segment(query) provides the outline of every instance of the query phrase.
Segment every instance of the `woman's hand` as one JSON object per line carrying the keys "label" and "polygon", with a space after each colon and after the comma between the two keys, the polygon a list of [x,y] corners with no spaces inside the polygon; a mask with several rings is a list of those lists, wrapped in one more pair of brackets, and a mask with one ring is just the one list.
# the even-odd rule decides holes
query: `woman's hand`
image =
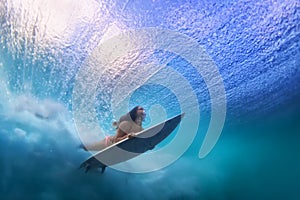
{"label": "woman's hand", "polygon": [[136,135],[134,133],[130,133],[126,135],[128,136],[127,137],[130,139],[134,137]]}

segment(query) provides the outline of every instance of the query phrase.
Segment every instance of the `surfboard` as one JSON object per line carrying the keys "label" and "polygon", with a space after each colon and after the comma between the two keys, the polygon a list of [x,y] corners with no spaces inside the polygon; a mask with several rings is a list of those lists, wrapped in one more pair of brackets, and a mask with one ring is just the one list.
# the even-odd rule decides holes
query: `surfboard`
{"label": "surfboard", "polygon": [[126,161],[135,157],[145,152],[154,148],[158,144],[171,134],[181,121],[185,114],[183,113],[176,116],[142,131],[137,133],[131,138],[127,138],[112,145],[96,153],[91,156],[80,165],[80,168],[85,168],[85,172],[87,172],[93,168],[101,168],[103,173],[106,167],[120,163]]}

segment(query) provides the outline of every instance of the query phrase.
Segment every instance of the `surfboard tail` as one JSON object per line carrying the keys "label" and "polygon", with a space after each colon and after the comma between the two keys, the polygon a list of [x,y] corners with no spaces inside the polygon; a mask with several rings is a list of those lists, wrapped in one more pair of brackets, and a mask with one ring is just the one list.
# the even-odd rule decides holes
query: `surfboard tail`
{"label": "surfboard tail", "polygon": [[90,169],[90,165],[89,165],[86,163],[82,163],[79,167],[78,169],[82,169],[85,168],[85,173],[87,173]]}
{"label": "surfboard tail", "polygon": [[[94,167],[88,164],[84,165],[86,163],[82,164],[79,168],[80,169],[85,168],[84,172],[85,170],[85,173],[89,173],[87,172],[89,171]],[[106,166],[101,166],[103,167],[98,167],[96,168],[101,168],[101,174],[103,174],[105,172]]]}
{"label": "surfboard tail", "polygon": [[107,166],[100,162],[101,161],[96,160],[96,158],[92,158],[94,159],[91,159],[82,163],[79,168],[80,169],[85,169],[85,173],[86,173],[92,169],[97,169],[101,168],[101,174],[103,174]]}

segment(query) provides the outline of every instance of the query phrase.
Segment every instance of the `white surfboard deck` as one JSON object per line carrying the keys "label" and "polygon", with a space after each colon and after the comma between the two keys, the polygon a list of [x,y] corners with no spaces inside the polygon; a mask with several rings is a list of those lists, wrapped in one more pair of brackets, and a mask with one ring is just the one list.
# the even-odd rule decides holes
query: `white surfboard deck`
{"label": "white surfboard deck", "polygon": [[106,167],[120,163],[126,161],[154,148],[158,144],[173,132],[180,122],[184,115],[184,113],[178,115],[163,122],[153,126],[147,129],[135,134],[134,138],[127,138],[112,145],[96,153],[91,156],[85,161],[80,165],[80,168],[85,168],[86,172],[93,168],[102,168],[102,174]]}

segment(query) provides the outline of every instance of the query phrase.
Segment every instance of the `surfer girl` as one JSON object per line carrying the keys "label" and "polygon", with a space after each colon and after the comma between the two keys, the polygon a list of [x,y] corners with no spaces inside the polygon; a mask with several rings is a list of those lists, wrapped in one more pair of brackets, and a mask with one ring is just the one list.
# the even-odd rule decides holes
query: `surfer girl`
{"label": "surfer girl", "polygon": [[98,142],[88,145],[81,145],[81,146],[84,150],[97,151],[101,150],[109,146],[126,138],[129,138],[134,137],[134,134],[139,132],[143,130],[142,123],[145,119],[146,115],[144,108],[140,106],[136,106],[130,111],[126,114],[120,117],[119,121],[113,123],[113,126],[116,126],[116,134],[113,136],[106,136],[106,138]]}
{"label": "surfer girl", "polygon": [[130,112],[125,115],[122,116],[117,123],[113,123],[117,125],[117,129],[116,134],[114,139],[115,141],[113,142],[118,142],[128,137],[132,137],[134,134],[143,130],[142,123],[145,119],[145,115],[146,116],[144,108],[140,106],[135,106]]}

